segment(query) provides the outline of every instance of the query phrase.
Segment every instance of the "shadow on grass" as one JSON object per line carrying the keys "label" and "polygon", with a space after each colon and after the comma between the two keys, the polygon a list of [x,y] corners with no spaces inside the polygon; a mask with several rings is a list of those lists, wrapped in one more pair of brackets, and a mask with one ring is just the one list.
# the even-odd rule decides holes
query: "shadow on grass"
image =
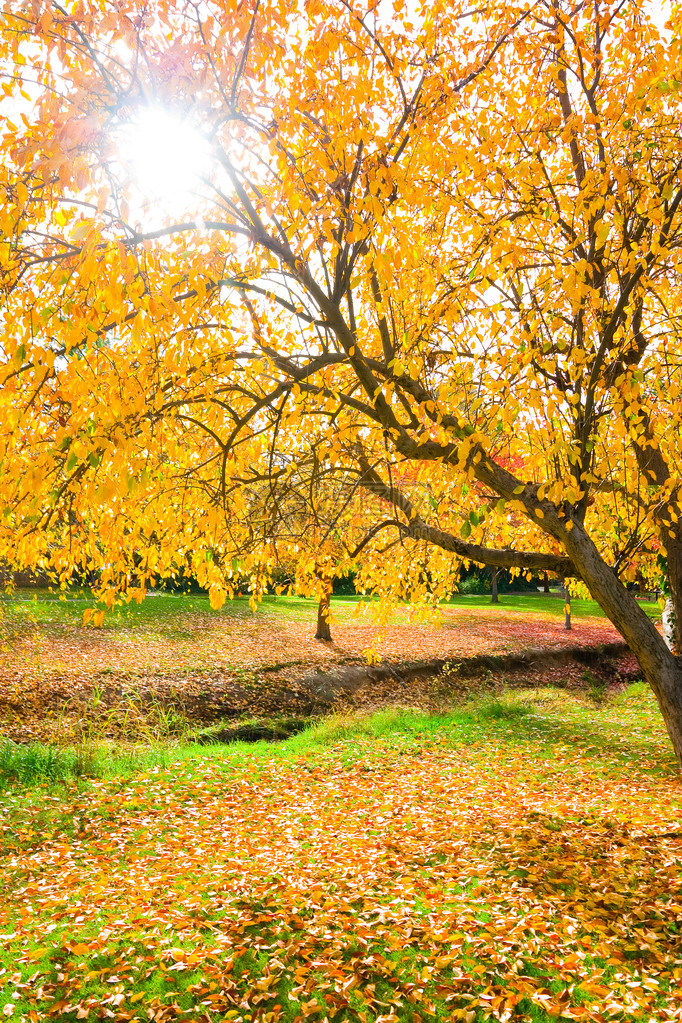
{"label": "shadow on grass", "polygon": [[[598,760],[601,753],[611,762],[621,767],[634,767],[645,772],[665,776],[678,776],[679,768],[672,749],[664,749],[653,737],[649,741],[643,737],[639,741],[611,734],[607,728],[599,728],[582,721],[559,721],[533,714],[518,720],[513,732],[498,733],[499,739],[512,743],[524,738],[530,744],[537,745],[539,740],[546,744],[556,744],[567,745],[581,754],[589,755],[592,760]],[[623,722],[623,730],[627,729],[629,723]]]}
{"label": "shadow on grass", "polygon": [[[633,704],[624,701],[611,703],[604,712],[572,700],[571,707],[585,712],[586,718],[574,720],[558,717],[566,711],[561,705],[549,704],[546,713],[514,695],[483,695],[456,709],[440,714],[425,714],[399,708],[389,708],[371,715],[336,715],[323,719],[300,736],[283,745],[325,745],[362,735],[398,745],[401,738],[423,743],[445,743],[460,746],[472,742],[489,741],[501,747],[526,747],[530,756],[553,759],[555,747],[568,747],[577,757],[588,759],[596,766],[614,768],[627,774],[633,769],[650,775],[677,778],[680,772],[673,751],[653,714],[658,715],[639,695]],[[623,716],[622,725],[602,716],[620,710]],[[651,735],[632,736],[633,718],[636,727],[651,730]],[[600,715],[596,723],[586,715]]]}

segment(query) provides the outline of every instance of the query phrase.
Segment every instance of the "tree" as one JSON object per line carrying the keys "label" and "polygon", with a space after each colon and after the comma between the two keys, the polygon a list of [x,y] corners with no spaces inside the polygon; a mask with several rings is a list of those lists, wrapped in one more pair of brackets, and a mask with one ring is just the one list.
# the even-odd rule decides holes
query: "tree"
{"label": "tree", "polygon": [[[649,20],[644,2],[501,4],[473,10],[458,2],[366,11],[347,0],[311,0],[283,8],[273,3],[80,3],[75,6],[7,4],[2,37],[6,103],[17,112],[3,142],[4,532],[0,554],[32,565],[50,558],[64,576],[77,564],[98,559],[112,579],[128,565],[126,551],[148,550],[142,571],[171,571],[188,549],[217,593],[224,585],[233,529],[245,530],[243,487],[309,437],[326,466],[351,473],[394,509],[391,566],[368,544],[364,549],[368,575],[390,588],[418,550],[430,550],[430,579],[448,579],[449,552],[482,564],[575,577],[589,590],[634,651],[657,698],[675,750],[682,763],[682,665],[624,585],[638,571],[653,579],[664,554],[674,611],[682,610],[682,526],[680,522],[680,286],[682,179],[680,152],[680,11],[676,5],[666,35]],[[145,203],[126,163],[126,126],[157,105],[194,121],[212,155],[189,211],[180,216]],[[399,483],[412,472],[425,484],[418,500]],[[496,548],[478,542],[483,535],[499,538]]]}
{"label": "tree", "polygon": [[491,584],[492,590],[491,603],[499,603],[498,587],[497,580],[499,569],[493,567],[491,571]]}

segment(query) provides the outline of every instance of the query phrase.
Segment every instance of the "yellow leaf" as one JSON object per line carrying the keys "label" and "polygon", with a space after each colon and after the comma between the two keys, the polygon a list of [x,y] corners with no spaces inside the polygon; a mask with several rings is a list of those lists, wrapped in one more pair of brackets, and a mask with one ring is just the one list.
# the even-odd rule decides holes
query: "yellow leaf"
{"label": "yellow leaf", "polygon": [[75,227],[72,233],[73,240],[78,242],[84,240],[91,231],[92,227],[90,223],[86,221],[80,221]]}

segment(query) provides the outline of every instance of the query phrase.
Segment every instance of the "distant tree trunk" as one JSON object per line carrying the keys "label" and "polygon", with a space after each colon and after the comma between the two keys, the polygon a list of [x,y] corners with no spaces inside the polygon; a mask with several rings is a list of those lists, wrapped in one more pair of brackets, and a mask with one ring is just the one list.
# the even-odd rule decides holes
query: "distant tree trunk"
{"label": "distant tree trunk", "polygon": [[330,604],[332,588],[332,583],[328,580],[324,580],[324,589],[318,605],[317,626],[315,637],[319,641],[332,642],[332,637],[330,625]]}
{"label": "distant tree trunk", "polygon": [[543,581],[543,590],[545,594],[550,594],[550,586],[548,574],[545,571]]}
{"label": "distant tree trunk", "polygon": [[492,594],[491,603],[499,603],[498,588],[497,580],[498,572],[498,568],[492,568],[491,572],[492,588]]}
{"label": "distant tree trunk", "polygon": [[662,615],[662,627],[663,637],[669,649],[674,653],[679,653],[679,630],[672,597],[669,595],[666,600]]}
{"label": "distant tree trunk", "polygon": [[571,631],[572,627],[571,620],[571,605],[570,590],[568,585],[564,584],[565,614],[565,631]]}

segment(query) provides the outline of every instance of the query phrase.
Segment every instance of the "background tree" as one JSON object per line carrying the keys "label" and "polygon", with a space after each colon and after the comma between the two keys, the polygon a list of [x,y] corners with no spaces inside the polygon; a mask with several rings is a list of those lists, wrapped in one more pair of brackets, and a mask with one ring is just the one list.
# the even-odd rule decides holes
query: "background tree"
{"label": "background tree", "polygon": [[[27,564],[51,558],[65,576],[77,562],[152,541],[161,571],[176,563],[183,533],[216,537],[238,503],[246,470],[296,437],[318,436],[329,464],[357,472],[399,511],[394,527],[404,542],[429,543],[485,564],[547,570],[581,579],[634,650],[658,700],[678,756],[682,759],[682,667],[624,585],[637,572],[652,574],[664,553],[675,611],[682,607],[682,536],[680,532],[680,304],[679,8],[675,7],[668,36],[661,37],[642,3],[501,5],[474,12],[457,3],[368,13],[343,0],[276,7],[268,2],[234,7],[216,1],[198,5],[115,3],[6,9],[3,36],[6,100],[17,113],[3,141],[4,448],[5,555]],[[194,122],[212,156],[189,213],[147,206],[131,171],[129,127],[160,106]],[[416,505],[381,468],[411,465],[468,518],[442,524]],[[490,550],[476,542],[495,519],[494,534],[514,545]],[[215,555],[203,572],[221,594]],[[220,500],[200,501],[208,476]],[[387,586],[396,574],[382,566]]]}
{"label": "background tree", "polygon": [[491,586],[492,590],[491,603],[499,603],[498,586],[497,581],[498,569],[492,567],[491,572]]}

